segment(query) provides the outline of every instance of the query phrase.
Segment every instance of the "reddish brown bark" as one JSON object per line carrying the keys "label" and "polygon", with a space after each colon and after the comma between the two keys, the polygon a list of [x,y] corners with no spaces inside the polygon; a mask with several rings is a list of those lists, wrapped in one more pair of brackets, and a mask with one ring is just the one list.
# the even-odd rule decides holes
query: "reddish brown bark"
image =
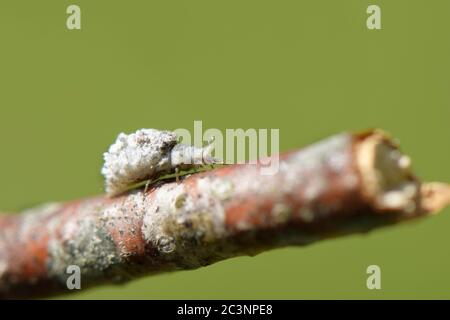
{"label": "reddish brown bark", "polygon": [[115,198],[101,196],[35,208],[18,215],[0,217],[0,298],[44,296],[51,294],[69,292],[66,286],[66,266],[77,265],[82,269],[82,288],[101,283],[123,281],[146,274],[196,268],[233,256],[253,254],[272,248],[295,245],[304,245],[323,239],[358,232],[366,232],[374,228],[426,215],[450,204],[450,190],[447,184],[422,184],[404,165],[396,148],[387,137],[377,131],[358,135],[341,134],[302,150],[291,151],[280,156],[280,171],[272,176],[261,175],[259,165],[233,165],[185,177],[179,184],[168,181],[160,183],[144,194],[142,188]]}

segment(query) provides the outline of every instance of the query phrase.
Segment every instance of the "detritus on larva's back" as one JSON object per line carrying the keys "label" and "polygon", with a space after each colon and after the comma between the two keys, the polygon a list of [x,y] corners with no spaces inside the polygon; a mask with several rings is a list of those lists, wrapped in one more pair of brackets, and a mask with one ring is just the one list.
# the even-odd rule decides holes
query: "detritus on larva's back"
{"label": "detritus on larva's back", "polygon": [[154,179],[161,175],[175,172],[176,168],[189,169],[207,164],[217,163],[215,159],[211,157],[212,145],[203,148],[199,148],[192,146],[178,143],[177,135],[173,132],[169,131],[162,131],[154,129],[140,129],[134,133],[128,134],[120,133],[115,141],[104,155],[104,164],[101,172],[105,179],[105,185],[106,193],[111,196],[119,194],[140,182]]}

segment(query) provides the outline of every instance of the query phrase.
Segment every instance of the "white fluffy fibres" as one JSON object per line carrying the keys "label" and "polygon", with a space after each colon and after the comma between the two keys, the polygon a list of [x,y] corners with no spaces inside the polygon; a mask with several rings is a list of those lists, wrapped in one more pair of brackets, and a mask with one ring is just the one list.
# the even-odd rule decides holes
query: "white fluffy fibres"
{"label": "white fluffy fibres", "polygon": [[115,141],[104,155],[104,164],[101,172],[105,179],[105,188],[108,195],[113,196],[121,193],[130,188],[138,183],[148,180],[154,180],[163,175],[176,172],[178,168],[186,170],[205,165],[216,163],[216,161],[211,155],[213,148],[211,144],[204,148],[196,147],[179,143],[177,136],[174,132],[168,131],[162,131],[155,129],[140,129],[134,133],[128,134],[120,133]]}

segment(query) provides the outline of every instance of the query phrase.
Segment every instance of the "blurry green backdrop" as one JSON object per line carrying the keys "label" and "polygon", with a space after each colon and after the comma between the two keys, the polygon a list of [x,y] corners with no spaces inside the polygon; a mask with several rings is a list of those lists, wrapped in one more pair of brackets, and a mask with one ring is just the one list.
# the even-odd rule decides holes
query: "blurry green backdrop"
{"label": "blurry green backdrop", "polygon": [[[194,120],[202,120],[204,128],[280,128],[281,150],[300,147],[337,132],[380,126],[399,139],[405,152],[411,156],[416,171],[423,179],[450,181],[450,36],[450,1],[446,0],[340,0],[215,0],[166,1],[52,0],[39,1],[1,0],[0,5],[0,210],[17,211],[43,202],[68,200],[102,192],[101,166],[103,153],[119,132],[129,132],[146,126],[163,129],[192,128]],[[252,258],[244,257],[229,260],[196,270],[144,278],[121,286],[107,286],[84,291],[65,298],[450,298],[450,212],[447,208],[441,215],[412,223],[346,238],[321,242],[305,248],[288,248],[264,253]],[[366,29],[366,9],[369,4],[378,4],[382,11],[382,31]],[[382,271],[382,290],[366,289],[366,266],[378,264]],[[66,7],[74,3],[81,7],[82,30],[66,29]]]}

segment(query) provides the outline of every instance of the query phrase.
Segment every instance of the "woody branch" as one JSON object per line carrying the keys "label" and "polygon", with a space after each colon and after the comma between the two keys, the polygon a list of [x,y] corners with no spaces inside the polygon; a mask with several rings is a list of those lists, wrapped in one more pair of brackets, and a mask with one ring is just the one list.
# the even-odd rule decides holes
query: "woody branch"
{"label": "woody branch", "polygon": [[13,216],[0,216],[0,297],[8,298],[42,296],[66,292],[67,266],[76,265],[81,271],[83,288],[104,283],[119,282],[149,274],[196,268],[235,256],[256,254],[262,251],[285,246],[304,245],[327,238],[362,232],[432,214],[450,204],[450,186],[443,183],[423,183],[411,173],[408,160],[382,132],[375,131],[362,134],[340,134],[301,150],[296,150],[280,155],[279,170],[275,175],[260,175],[261,165],[232,165],[186,177],[179,183],[173,182],[159,183],[146,192],[142,188],[117,197],[100,196],[63,203],[47,204]]}

